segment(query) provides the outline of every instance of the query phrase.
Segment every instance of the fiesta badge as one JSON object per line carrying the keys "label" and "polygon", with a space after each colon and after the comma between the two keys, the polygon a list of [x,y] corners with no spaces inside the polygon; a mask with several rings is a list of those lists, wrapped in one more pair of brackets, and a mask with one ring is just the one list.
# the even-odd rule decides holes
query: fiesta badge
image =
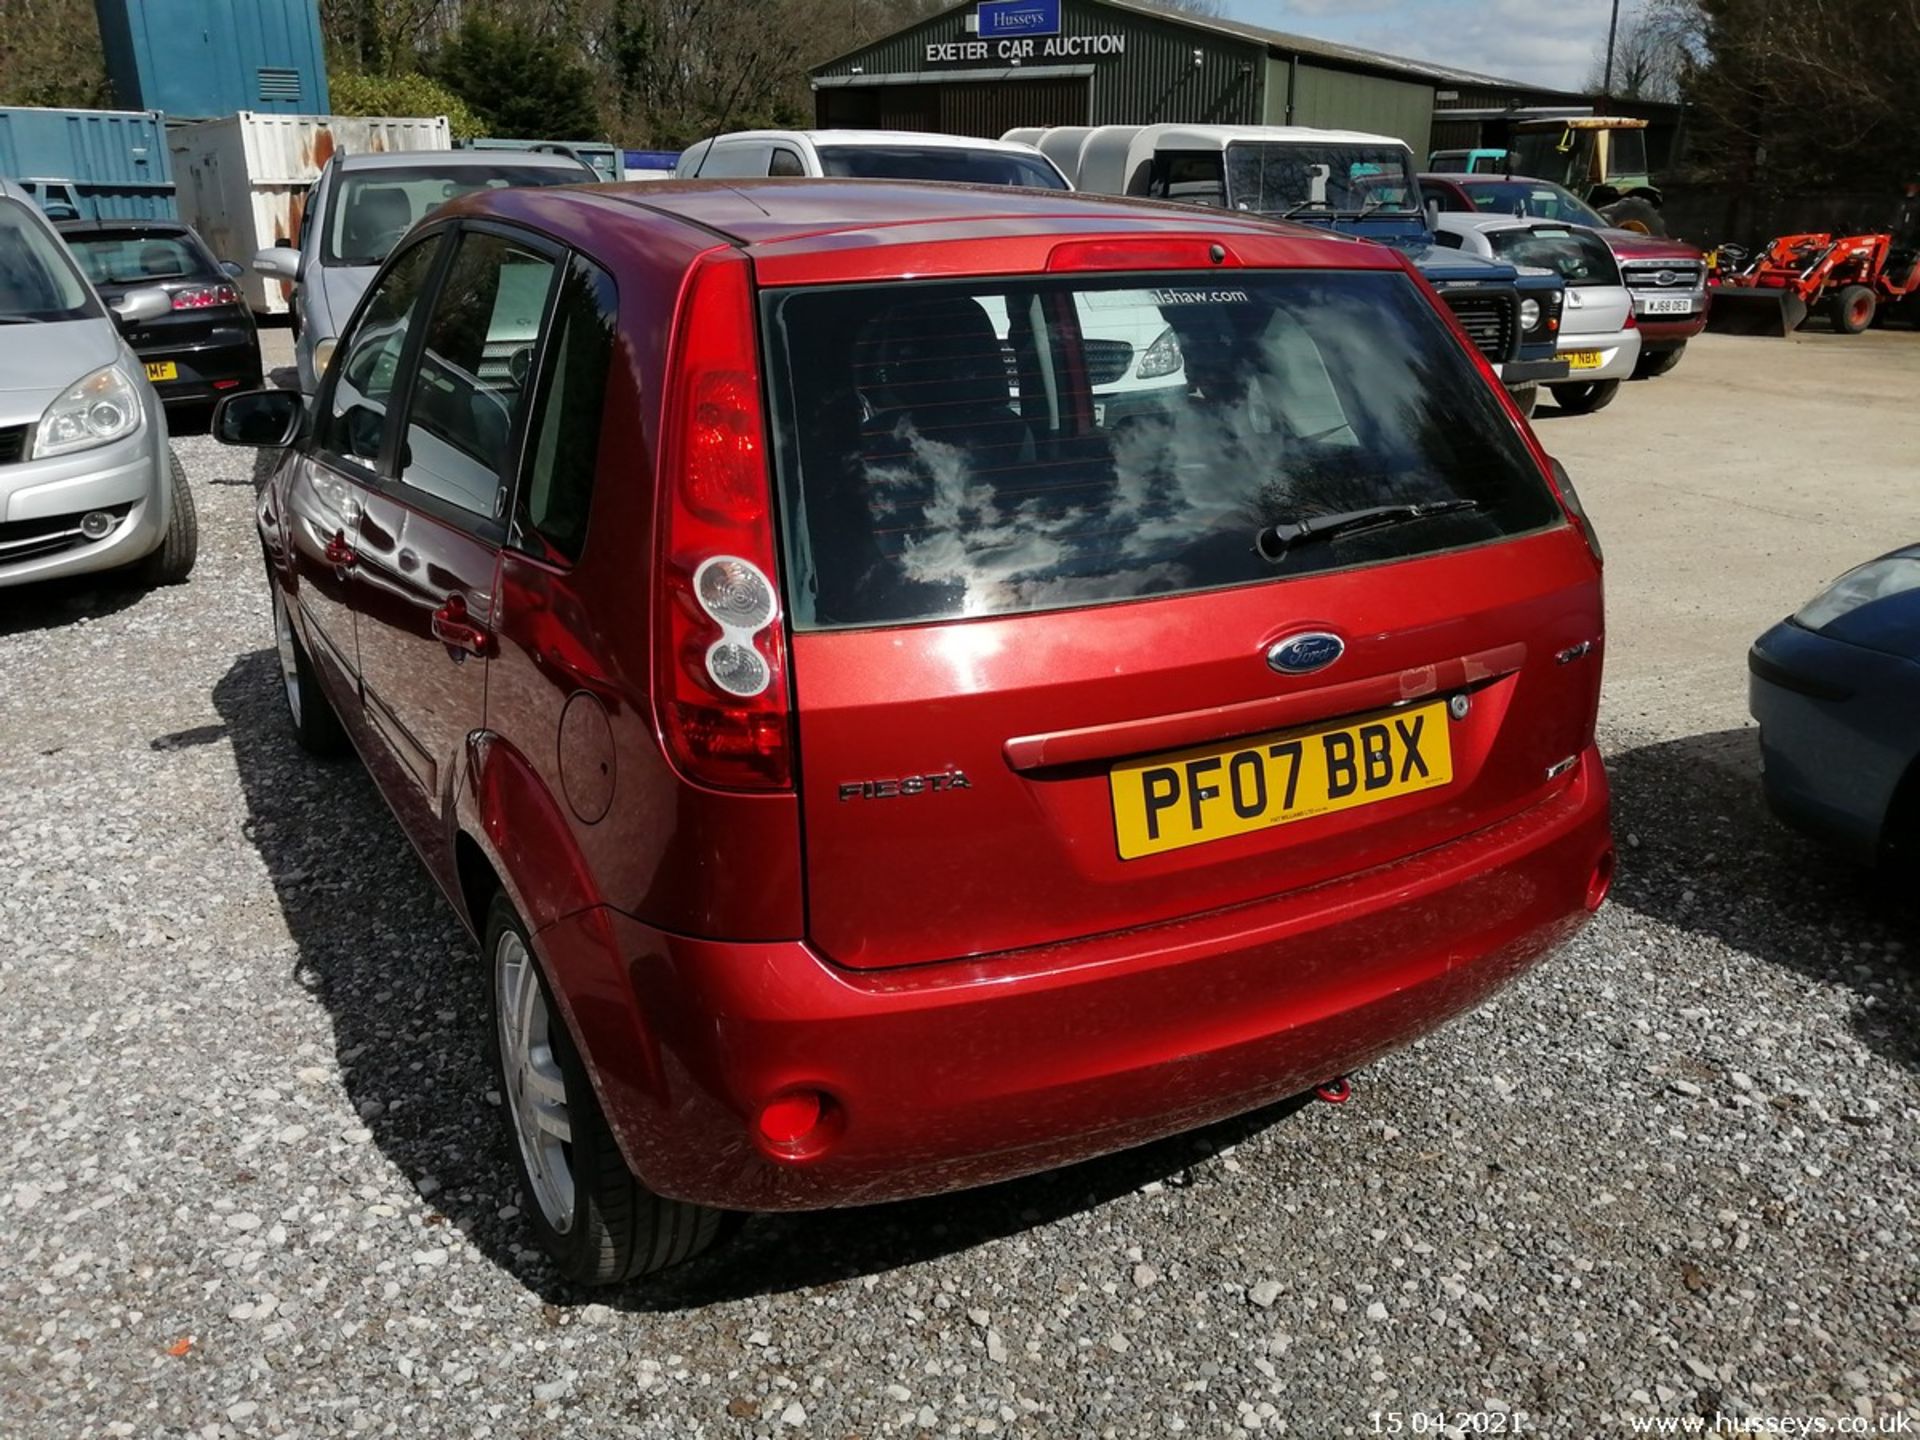
{"label": "fiesta badge", "polygon": [[1326,632],[1308,632],[1287,637],[1273,644],[1266,652],[1267,665],[1280,674],[1298,675],[1315,672],[1325,668],[1339,659],[1345,651],[1344,642],[1336,635]]}

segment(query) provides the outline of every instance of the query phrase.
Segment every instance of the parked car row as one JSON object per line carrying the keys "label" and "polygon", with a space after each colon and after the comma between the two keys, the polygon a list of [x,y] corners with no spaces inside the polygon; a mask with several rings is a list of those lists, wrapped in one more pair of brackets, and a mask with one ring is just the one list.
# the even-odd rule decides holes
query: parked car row
{"label": "parked car row", "polygon": [[[1406,247],[1359,243],[1353,230],[1426,226],[1406,155],[1339,140],[1307,163],[1315,226],[1273,224],[1293,156],[1258,155],[1270,204],[1205,210],[1072,193],[1053,159],[1014,144],[786,135],[694,146],[680,184],[480,188],[416,218],[313,363],[313,389],[251,391],[222,402],[216,438],[277,452],[256,507],[290,727],[310,751],[357,750],[484,956],[495,1085],[531,1228],[570,1280],[610,1283],[688,1258],[722,1234],[726,1212],[861,1202],[979,1185],[1168,1134],[1327,1082],[1469,1008],[1564,941],[1605,898],[1613,874],[1606,776],[1593,740],[1604,638],[1600,549],[1571,484],[1503,393],[1491,367],[1524,363],[1517,268],[1460,251],[1424,257],[1479,278],[1436,295]],[[869,179],[898,167],[989,184]]]}

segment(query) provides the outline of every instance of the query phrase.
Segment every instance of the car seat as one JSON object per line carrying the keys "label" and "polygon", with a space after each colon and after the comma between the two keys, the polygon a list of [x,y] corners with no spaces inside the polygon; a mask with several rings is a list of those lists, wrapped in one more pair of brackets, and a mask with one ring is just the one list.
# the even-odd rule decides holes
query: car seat
{"label": "car seat", "polygon": [[176,251],[172,246],[158,242],[145,245],[140,251],[139,264],[141,276],[150,278],[175,277],[183,273]]}
{"label": "car seat", "polygon": [[413,218],[412,204],[405,189],[395,185],[380,186],[366,185],[357,189],[344,217],[342,249],[349,260],[377,262],[383,260],[410,228]]}

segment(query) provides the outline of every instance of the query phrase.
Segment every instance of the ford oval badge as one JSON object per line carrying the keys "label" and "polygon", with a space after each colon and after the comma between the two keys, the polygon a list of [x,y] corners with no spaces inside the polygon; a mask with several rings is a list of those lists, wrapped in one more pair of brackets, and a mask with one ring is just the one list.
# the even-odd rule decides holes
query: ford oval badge
{"label": "ford oval badge", "polygon": [[1339,659],[1345,651],[1344,642],[1336,635],[1326,632],[1306,632],[1281,639],[1268,649],[1266,657],[1269,667],[1278,673],[1295,675],[1311,673],[1325,668]]}

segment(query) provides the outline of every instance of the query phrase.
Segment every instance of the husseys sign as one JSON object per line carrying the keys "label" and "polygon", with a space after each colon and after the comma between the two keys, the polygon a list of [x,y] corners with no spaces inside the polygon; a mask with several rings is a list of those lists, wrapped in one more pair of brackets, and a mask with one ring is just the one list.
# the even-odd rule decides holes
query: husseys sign
{"label": "husseys sign", "polygon": [[1126,38],[1120,34],[1062,35],[1062,0],[981,0],[972,26],[976,36],[952,42],[931,42],[925,48],[926,65],[1034,62],[1124,55]]}

